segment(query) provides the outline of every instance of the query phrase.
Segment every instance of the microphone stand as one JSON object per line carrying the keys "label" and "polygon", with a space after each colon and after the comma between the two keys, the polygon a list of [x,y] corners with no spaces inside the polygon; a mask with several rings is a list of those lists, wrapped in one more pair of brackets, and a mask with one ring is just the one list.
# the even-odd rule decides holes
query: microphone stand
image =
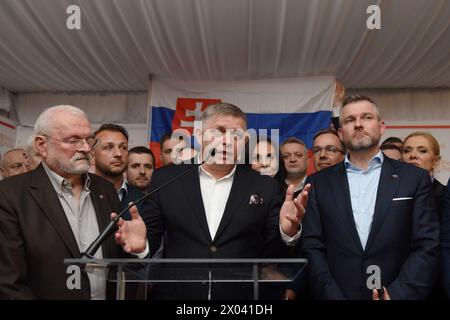
{"label": "microphone stand", "polygon": [[[180,174],[171,179],[157,188],[145,195],[133,203],[129,205],[118,214],[98,236],[90,245],[84,253],[82,253],[82,258],[86,258],[93,259],[95,254],[98,249],[106,239],[108,237],[116,230],[116,225],[119,220],[123,215],[126,212],[133,206],[138,204],[167,186],[168,185],[187,174],[200,166],[193,165],[193,167],[186,170]],[[202,161],[200,165],[206,162]]]}

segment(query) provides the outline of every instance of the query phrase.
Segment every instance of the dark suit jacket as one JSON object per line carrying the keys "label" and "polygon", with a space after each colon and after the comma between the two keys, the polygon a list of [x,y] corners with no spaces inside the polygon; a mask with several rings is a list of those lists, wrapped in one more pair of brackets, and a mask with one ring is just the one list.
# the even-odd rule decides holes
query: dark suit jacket
{"label": "dark suit jacket", "polygon": [[[287,247],[282,243],[279,229],[279,213],[281,200],[277,193],[279,188],[275,180],[269,177],[261,175],[245,166],[237,166],[232,186],[223,216],[214,239],[212,239],[209,231],[201,194],[198,165],[181,164],[177,166],[168,166],[157,170],[153,173],[151,186],[152,190],[181,173],[190,170],[187,174],[170,184],[145,202],[142,216],[147,226],[151,256],[159,247],[163,232],[166,231],[163,254],[165,258],[246,258],[285,257]],[[197,286],[191,285],[181,288],[174,285],[166,286],[165,295],[157,298],[206,299],[208,292],[208,285]],[[223,291],[215,289],[221,285],[214,285],[212,297],[216,299],[230,298],[234,299],[243,298],[251,298],[245,290]],[[249,204],[251,195],[257,195],[264,200],[262,204]]]}
{"label": "dark suit jacket", "polygon": [[443,210],[441,224],[441,237],[442,259],[442,271],[443,285],[445,289],[446,293],[448,299],[450,299],[450,179],[449,179],[446,190],[443,202]]}
{"label": "dark suit jacket", "polygon": [[[120,201],[120,209],[122,210],[126,208],[129,204],[130,202],[134,202],[144,196],[144,194],[131,184],[127,183],[127,186],[128,190],[126,195],[127,196],[122,198],[122,201]],[[127,210],[122,217],[125,220],[131,220],[131,216],[129,212],[129,210]],[[142,202],[137,205],[138,212],[141,213],[143,204]]]}
{"label": "dark suit jacket", "polygon": [[[447,188],[443,185],[435,178],[432,184],[432,193],[434,197],[435,204],[438,214],[439,218],[439,222],[442,223],[443,218],[444,202],[444,198]],[[436,281],[435,285],[430,295],[429,299],[436,300],[442,300],[446,299],[445,287],[443,286],[442,267],[439,271],[438,277]]]}
{"label": "dark suit jacket", "polygon": [[[66,284],[68,276],[66,272],[67,266],[62,263],[65,258],[80,258],[80,252],[68,221],[55,191],[42,165],[36,169],[18,176],[12,177],[0,183],[0,299],[90,299],[89,279],[82,271],[81,290],[68,290]],[[93,174],[89,174],[91,179],[90,189],[92,201],[95,209],[100,230],[104,229],[110,220],[110,212],[119,210],[119,203],[116,190],[111,183]],[[114,258],[119,256],[119,247],[115,243],[113,237],[109,237],[102,246],[103,258]],[[114,293],[108,290],[109,295]]]}
{"label": "dark suit jacket", "polygon": [[[347,173],[343,162],[314,174],[310,178],[312,185],[306,214],[303,223],[303,247],[305,256],[309,259],[309,282],[315,298],[320,299],[371,299],[371,293],[366,284],[368,278],[367,269],[370,265],[380,266],[382,284],[386,287],[392,299],[425,299],[433,286],[439,261],[439,232],[438,219],[431,194],[431,182],[428,172],[414,166],[384,157],[378,188],[374,215],[371,229],[365,249],[363,249],[357,232],[352,211]],[[413,197],[413,199],[393,202],[393,198]]]}
{"label": "dark suit jacket", "polygon": [[435,178],[432,184],[432,192],[434,197],[435,203],[436,208],[439,216],[440,221],[441,221],[443,212],[443,208],[444,198],[446,191],[447,187],[443,185],[436,179]]}

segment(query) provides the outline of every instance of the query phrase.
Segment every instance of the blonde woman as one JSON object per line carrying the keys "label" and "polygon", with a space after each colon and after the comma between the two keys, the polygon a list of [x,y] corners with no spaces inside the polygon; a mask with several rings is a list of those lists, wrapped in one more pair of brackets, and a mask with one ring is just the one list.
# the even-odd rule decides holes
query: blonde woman
{"label": "blonde woman", "polygon": [[[443,216],[444,196],[446,191],[446,187],[433,177],[441,160],[439,143],[430,133],[422,132],[414,132],[407,136],[404,141],[402,156],[403,161],[413,164],[428,171],[432,180],[433,186],[432,192],[437,210],[439,215],[439,220],[442,226]],[[443,285],[442,287],[443,280],[442,279],[443,275],[442,270],[439,273],[436,284],[432,290],[430,297],[430,299],[445,299],[445,293]],[[447,278],[445,273],[443,278]]]}
{"label": "blonde woman", "polygon": [[443,196],[444,197],[446,187],[433,177],[439,165],[441,159],[439,142],[430,133],[424,132],[413,132],[405,138],[402,153],[402,161],[413,164],[428,171],[432,180],[433,186],[433,195],[435,199],[436,206],[440,219],[442,215]]}

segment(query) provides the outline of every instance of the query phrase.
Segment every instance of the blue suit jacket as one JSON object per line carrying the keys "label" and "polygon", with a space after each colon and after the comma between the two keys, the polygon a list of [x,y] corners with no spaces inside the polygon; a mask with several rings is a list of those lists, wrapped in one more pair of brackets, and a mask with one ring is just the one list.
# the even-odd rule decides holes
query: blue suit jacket
{"label": "blue suit jacket", "polygon": [[371,291],[367,287],[368,274],[366,269],[372,264],[380,267],[382,285],[386,287],[392,299],[426,299],[435,281],[439,260],[439,233],[438,218],[431,193],[431,182],[428,172],[414,166],[384,157],[379,183],[373,220],[366,248],[363,249],[357,232],[352,211],[347,173],[343,162],[310,176],[312,187],[309,197],[307,210],[303,223],[303,247],[305,256],[309,259],[308,277],[314,297],[320,299],[371,299]]}

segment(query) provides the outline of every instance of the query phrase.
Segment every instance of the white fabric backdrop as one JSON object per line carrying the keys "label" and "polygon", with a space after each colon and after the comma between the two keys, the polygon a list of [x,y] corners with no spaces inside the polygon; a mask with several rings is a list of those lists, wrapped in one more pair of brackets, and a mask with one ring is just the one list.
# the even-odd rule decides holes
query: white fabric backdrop
{"label": "white fabric backdrop", "polygon": [[147,123],[147,92],[141,92],[117,94],[107,94],[101,95],[92,93],[90,94],[51,94],[45,93],[37,94],[33,93],[27,94],[17,94],[15,98],[15,109],[17,116],[18,123],[23,126],[33,126],[36,118],[45,108],[60,104],[70,104],[78,107],[84,110],[92,123],[116,122],[127,123]]}
{"label": "white fabric backdrop", "polygon": [[9,111],[11,107],[12,103],[12,94],[4,88],[0,87],[0,109],[2,109],[6,111]]}
{"label": "white fabric backdrop", "polygon": [[17,130],[16,125],[14,122],[8,119],[1,116],[0,117],[0,154],[2,154],[8,150],[15,147]]}
{"label": "white fabric backdrop", "polygon": [[[235,80],[334,75],[348,88],[369,88],[450,87],[450,0],[333,0],[163,0],[133,1],[113,0],[103,1],[81,0],[1,0],[0,5],[0,85],[16,92],[45,91],[85,91],[147,90],[148,75],[181,80]],[[75,3],[81,8],[81,30],[68,30],[66,26],[66,8]],[[369,5],[381,5],[381,30],[368,30],[365,22],[369,17],[366,11]]]}
{"label": "white fabric backdrop", "polygon": [[130,147],[138,145],[148,146],[147,119],[147,101],[148,99],[147,92],[136,92],[132,93],[110,94],[101,95],[92,93],[90,94],[54,94],[46,93],[38,94],[34,93],[24,94],[17,94],[15,98],[15,106],[14,110],[19,121],[16,146],[22,146],[26,145],[28,138],[32,133],[35,120],[42,111],[48,107],[60,104],[70,104],[81,108],[86,112],[94,130],[103,123],[114,123],[123,124],[130,133]]}

